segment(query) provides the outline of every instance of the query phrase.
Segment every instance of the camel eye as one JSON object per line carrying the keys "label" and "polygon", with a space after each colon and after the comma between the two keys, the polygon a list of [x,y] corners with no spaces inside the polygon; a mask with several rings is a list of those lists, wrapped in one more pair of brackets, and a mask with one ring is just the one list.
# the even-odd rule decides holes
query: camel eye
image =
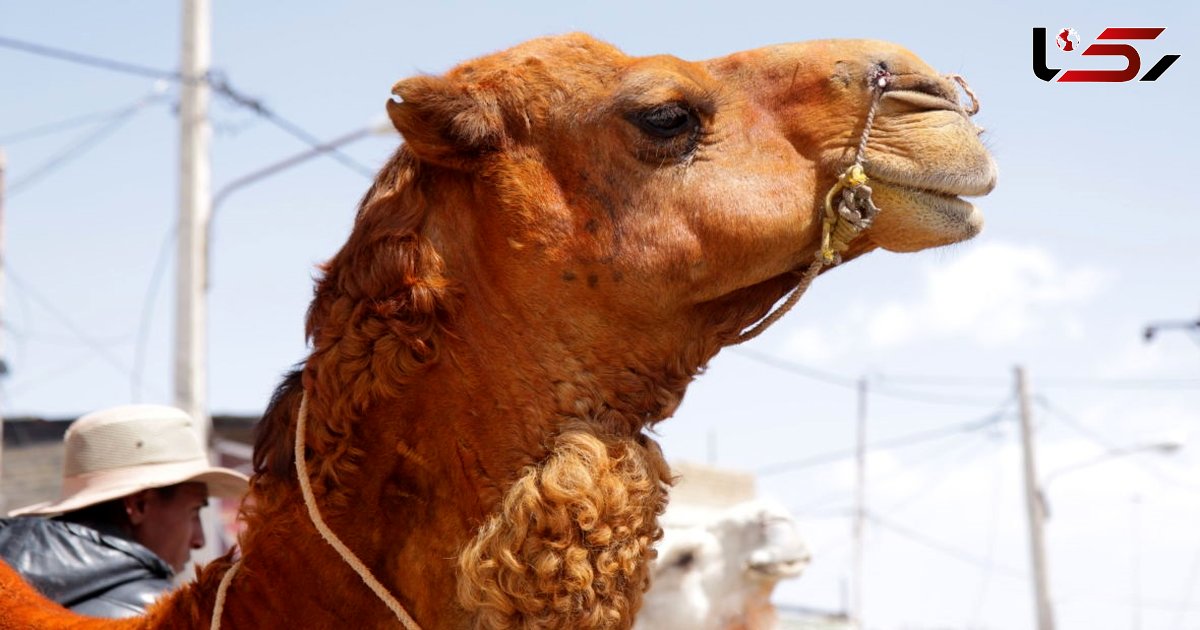
{"label": "camel eye", "polygon": [[672,558],[670,565],[685,570],[689,569],[696,563],[696,555],[694,550],[688,550],[677,555],[676,557]]}
{"label": "camel eye", "polygon": [[685,133],[693,132],[698,128],[699,120],[695,113],[684,105],[679,103],[668,103],[654,108],[633,113],[630,117],[631,121],[647,134],[660,139],[670,139]]}

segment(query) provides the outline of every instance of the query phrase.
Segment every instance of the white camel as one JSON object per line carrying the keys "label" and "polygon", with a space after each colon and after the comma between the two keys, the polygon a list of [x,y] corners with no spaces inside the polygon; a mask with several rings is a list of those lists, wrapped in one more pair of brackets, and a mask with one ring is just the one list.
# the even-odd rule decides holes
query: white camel
{"label": "white camel", "polygon": [[659,554],[654,566],[651,584],[635,627],[639,630],[768,630],[778,626],[777,612],[770,601],[772,591],[781,580],[799,576],[811,561],[810,553],[800,534],[798,524],[785,508],[772,501],[756,499],[708,514],[684,508],[669,508],[663,518],[664,536],[658,546]]}

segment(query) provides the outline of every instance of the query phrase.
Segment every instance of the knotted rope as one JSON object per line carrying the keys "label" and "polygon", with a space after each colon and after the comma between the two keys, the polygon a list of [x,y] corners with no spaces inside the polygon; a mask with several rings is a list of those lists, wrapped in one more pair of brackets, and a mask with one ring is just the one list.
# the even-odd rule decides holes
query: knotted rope
{"label": "knotted rope", "polygon": [[[328,526],[322,517],[316,504],[307,469],[304,445],[305,441],[308,400],[307,391],[303,391],[297,418],[294,452],[295,467],[305,505],[310,519],[321,536],[341,557],[359,577],[392,612],[403,627],[407,630],[420,630],[420,626],[414,621],[401,604],[371,573],[361,561],[337,536]],[[241,558],[224,575],[218,589],[210,630],[220,630],[220,619],[224,604],[226,592],[233,577],[242,564]]]}
{"label": "knotted rope", "polygon": [[[877,109],[891,76],[886,70],[878,69],[869,75],[871,99],[853,163],[840,176],[825,198],[825,212],[823,217],[821,245],[815,257],[783,303],[751,328],[741,333],[731,344],[739,344],[756,337],[790,310],[806,291],[823,267],[841,263],[841,255],[849,246],[850,242],[869,226],[879,210],[871,200],[872,189],[865,184],[868,180],[863,167],[866,149]],[[835,210],[833,203],[839,192],[841,197]]]}
{"label": "knotted rope", "polygon": [[[841,255],[848,247],[851,241],[868,228],[879,211],[871,199],[872,189],[867,184],[869,179],[864,170],[865,155],[875,115],[891,76],[885,69],[877,68],[868,77],[872,97],[853,163],[843,172],[825,197],[825,211],[822,223],[822,240],[815,259],[803,273],[800,280],[782,304],[750,329],[741,333],[731,344],[739,344],[754,338],[779,319],[795,305],[824,266],[832,266],[841,263]],[[971,103],[969,108],[958,105],[957,109],[967,117],[975,115],[981,109],[979,100],[962,75],[953,74],[944,77],[953,81],[966,93]],[[833,203],[838,198],[836,209]]]}

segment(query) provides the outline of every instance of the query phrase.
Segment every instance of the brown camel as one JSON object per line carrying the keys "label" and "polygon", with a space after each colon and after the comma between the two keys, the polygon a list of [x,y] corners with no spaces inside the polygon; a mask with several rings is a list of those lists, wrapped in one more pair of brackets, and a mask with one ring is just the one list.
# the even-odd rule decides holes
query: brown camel
{"label": "brown camel", "polygon": [[[629,628],[641,602],[671,473],[645,429],[673,414],[693,376],[792,288],[819,248],[825,194],[853,160],[874,95],[882,92],[864,161],[880,216],[842,255],[846,260],[878,248],[908,252],[968,239],[980,230],[981,215],[958,195],[984,195],[994,186],[995,168],[958,100],[955,84],[897,45],[868,41],[823,41],[767,47],[698,63],[665,56],[635,58],[582,34],[540,39],[458,66],[443,76],[422,76],[397,83],[388,113],[405,140],[365,195],[346,245],[324,267],[306,320],[312,355],[278,389],[260,428],[240,569],[229,582],[221,618],[224,628],[394,628],[397,619],[315,529],[302,500],[292,451],[302,396],[307,396],[304,460],[320,513],[331,529],[423,628]],[[217,559],[141,619],[124,622],[83,620],[51,606],[0,567],[0,628],[207,628],[232,557]]]}

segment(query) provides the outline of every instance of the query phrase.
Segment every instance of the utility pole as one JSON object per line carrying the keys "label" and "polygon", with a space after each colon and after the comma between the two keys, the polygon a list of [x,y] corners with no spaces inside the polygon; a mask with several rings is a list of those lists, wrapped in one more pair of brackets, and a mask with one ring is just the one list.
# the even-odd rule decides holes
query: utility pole
{"label": "utility pole", "polygon": [[853,555],[853,579],[851,607],[851,621],[859,630],[863,628],[864,545],[866,462],[866,433],[868,382],[866,377],[862,377],[858,383],[856,446],[856,473],[855,506],[853,533],[854,548]]}
{"label": "utility pole", "polygon": [[180,72],[182,80],[179,113],[180,130],[179,181],[179,219],[177,259],[174,377],[174,403],[194,419],[201,442],[208,448],[211,426],[206,399],[207,387],[207,303],[204,288],[206,242],[211,201],[210,126],[208,115],[210,92],[207,80],[210,62],[210,0],[183,0]]}
{"label": "utility pole", "polygon": [[[192,416],[201,443],[211,457],[212,424],[207,403],[207,337],[206,260],[211,204],[211,128],[208,111],[210,98],[209,75],[211,53],[210,0],[183,0],[180,67],[181,83],[179,114],[180,129],[179,156],[179,211],[177,251],[174,394],[174,404]],[[213,506],[200,515],[206,544],[191,557],[194,562],[207,563],[223,551],[218,543],[219,520],[216,512],[219,502],[213,501]]]}
{"label": "utility pole", "polygon": [[1044,542],[1045,507],[1038,483],[1031,412],[1026,372],[1022,366],[1016,366],[1015,371],[1016,389],[1020,410],[1020,423],[1024,471],[1024,482],[1029,531],[1031,562],[1034,575],[1034,600],[1037,623],[1037,630],[1054,630],[1054,620],[1049,591]]}

